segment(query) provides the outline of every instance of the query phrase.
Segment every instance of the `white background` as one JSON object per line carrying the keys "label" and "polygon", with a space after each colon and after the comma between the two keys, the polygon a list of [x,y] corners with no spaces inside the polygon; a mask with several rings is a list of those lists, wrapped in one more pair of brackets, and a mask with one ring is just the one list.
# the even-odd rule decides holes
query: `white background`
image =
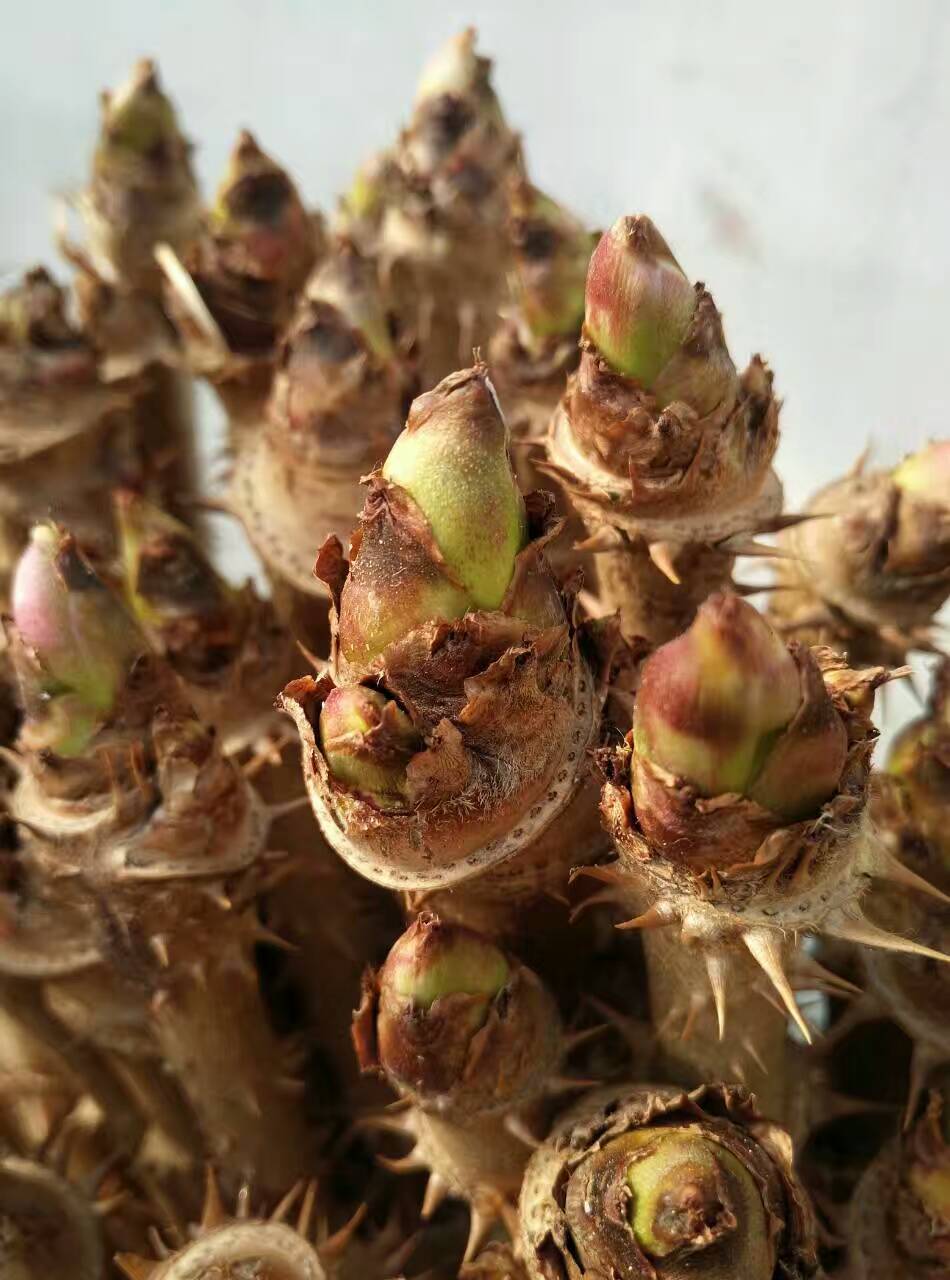
{"label": "white background", "polygon": [[[772,363],[785,402],[780,466],[791,506],[846,468],[870,440],[887,463],[948,427],[947,287],[950,280],[950,4],[943,0],[799,0],[793,6],[750,0],[536,0],[457,3],[444,0],[164,0],[148,5],[139,0],[1,0],[0,16],[0,275],[49,257],[50,197],[82,181],[96,130],[98,89],[122,79],[137,56],[155,55],[196,147],[196,166],[207,190],[215,184],[238,128],[245,125],[290,169],[310,201],[327,208],[363,156],[386,143],[407,113],[420,63],[448,36],[471,21],[480,30],[482,50],[495,58],[497,86],[510,120],[524,132],[533,178],[597,225],[642,209],[655,218],[689,275],[707,281],[724,315],[736,362],[760,349]],[[887,716],[891,728],[913,703],[898,693]]]}

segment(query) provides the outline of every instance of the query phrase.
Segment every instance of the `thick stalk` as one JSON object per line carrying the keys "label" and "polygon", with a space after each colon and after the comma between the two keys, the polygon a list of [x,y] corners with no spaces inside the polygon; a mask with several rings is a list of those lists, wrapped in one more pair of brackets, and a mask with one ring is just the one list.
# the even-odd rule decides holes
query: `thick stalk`
{"label": "thick stalk", "polygon": [[297,1084],[282,1073],[282,1048],[269,1023],[251,957],[251,939],[240,935],[240,920],[196,889],[192,894],[191,912],[182,910],[181,895],[176,895],[173,909],[176,922],[166,921],[175,934],[167,943],[175,958],[168,971],[152,973],[157,989],[151,1000],[152,1023],[159,1048],[191,1101],[203,1134],[208,1155],[227,1170],[235,1184],[247,1178],[265,1195],[279,1194],[311,1167],[310,1135],[302,1121]]}
{"label": "thick stalk", "polygon": [[672,930],[659,929],[645,932],[643,937],[659,1068],[663,1079],[691,1089],[707,1082],[736,1081],[746,1086],[756,1097],[763,1114],[780,1121],[785,1117],[788,1085],[788,1043],[787,1018],[765,999],[759,989],[762,972],[752,957],[737,950],[729,962],[729,990],[725,1024],[721,1038],[704,951],[688,945]]}
{"label": "thick stalk", "polygon": [[632,539],[621,548],[602,552],[595,557],[599,598],[606,612],[619,611],[623,635],[642,636],[656,645],[664,643],[684,631],[691,623],[700,604],[712,594],[729,588],[735,558],[713,548],[697,543],[688,543],[675,549],[671,564],[679,582],[675,582],[653,562],[646,542]]}
{"label": "thick stalk", "polygon": [[111,1135],[113,1150],[129,1157],[134,1156],[146,1128],[145,1119],[136,1108],[108,1060],[97,1048],[73,1037],[64,1025],[44,1008],[35,982],[0,974],[0,1006],[35,1039],[54,1053],[68,1073],[76,1078],[102,1110],[105,1124]]}

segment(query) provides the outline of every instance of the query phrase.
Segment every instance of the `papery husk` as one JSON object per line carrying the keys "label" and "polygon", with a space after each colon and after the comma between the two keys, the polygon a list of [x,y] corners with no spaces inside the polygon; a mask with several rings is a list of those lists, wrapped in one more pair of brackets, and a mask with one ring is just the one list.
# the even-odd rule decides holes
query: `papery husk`
{"label": "papery husk", "polygon": [[54,1171],[37,1162],[6,1153],[0,1159],[0,1268],[7,1280],[101,1280],[106,1273],[107,1253],[100,1216],[94,1203]]}
{"label": "papery husk", "polygon": [[775,572],[781,589],[770,600],[770,614],[784,633],[811,643],[829,644],[846,651],[853,662],[901,663],[911,647],[931,647],[930,631],[935,616],[950,593],[950,500],[942,506],[900,491],[891,472],[860,470],[822,489],[808,504],[806,514],[815,517],[781,533],[780,544],[791,555],[779,561]]}
{"label": "papery husk", "polygon": [[[676,400],[659,411],[656,399],[631,379],[613,372],[587,339],[583,339],[580,365],[551,421],[546,460],[538,465],[561,483],[588,530],[591,549],[599,552],[597,571],[603,604],[620,610],[624,633],[664,642],[688,627],[699,604],[713,591],[728,588],[734,557],[727,540],[766,526],[781,511],[781,487],[770,465],[778,442],[778,403],[772,392],[772,374],[757,356],[736,383],[736,394],[701,417],[687,404]],[[712,324],[721,343],[720,321],[710,298],[702,293],[695,320],[681,350],[691,359],[702,353],[692,349],[695,334]],[[649,548],[659,545],[680,581],[676,584],[650,559]]]}
{"label": "papery husk", "polygon": [[[282,694],[281,707],[294,719],[301,737],[304,773],[314,809],[327,841],[362,875],[393,888],[416,890],[446,887],[501,863],[524,849],[571,802],[587,764],[587,753],[596,740],[613,644],[606,636],[601,656],[584,654],[586,636],[610,628],[577,626],[570,597],[563,598],[567,622],[541,630],[506,614],[529,584],[549,530],[520,553],[502,611],[470,613],[453,623],[429,622],[390,645],[366,673],[351,669],[336,651],[333,659],[344,680],[371,674],[398,698],[429,745],[408,764],[411,809],[383,811],[334,783],[313,731],[321,705],[333,686],[330,675],[293,681]],[[340,547],[326,546],[320,556],[337,598],[347,571]]]}
{"label": "papery husk", "polygon": [[[531,1159],[525,1177],[520,1199],[521,1245],[529,1276],[536,1280],[557,1276],[573,1280],[612,1268],[616,1273],[651,1278],[707,1274],[703,1252],[677,1260],[674,1254],[655,1267],[638,1249],[634,1235],[616,1215],[622,1206],[608,1200],[609,1169],[588,1183],[584,1173],[589,1161],[596,1161],[609,1142],[635,1130],[673,1123],[699,1123],[746,1168],[762,1193],[769,1225],[776,1241],[778,1258],[774,1276],[798,1280],[819,1274],[811,1208],[793,1172],[791,1142],[784,1130],[760,1118],[753,1096],[740,1086],[714,1085],[700,1087],[687,1094],[671,1086],[614,1085],[590,1093],[557,1122],[547,1140]],[[709,1252],[709,1274],[718,1275],[716,1252]]]}
{"label": "papery husk", "polygon": [[233,1181],[252,1175],[263,1188],[284,1185],[307,1169],[309,1136],[297,1102],[281,1089],[282,1052],[262,1003],[252,959],[257,929],[253,918],[254,870],[262,864],[269,818],[239,770],[225,760],[187,706],[170,671],[154,658],[144,657],[134,667],[111,723],[98,732],[91,751],[73,761],[30,752],[28,732],[23,737],[24,769],[10,797],[11,814],[26,827],[21,856],[36,879],[72,887],[71,899],[89,907],[94,942],[104,962],[127,975],[141,998],[141,1031],[151,1036],[192,1104],[205,1145]]}

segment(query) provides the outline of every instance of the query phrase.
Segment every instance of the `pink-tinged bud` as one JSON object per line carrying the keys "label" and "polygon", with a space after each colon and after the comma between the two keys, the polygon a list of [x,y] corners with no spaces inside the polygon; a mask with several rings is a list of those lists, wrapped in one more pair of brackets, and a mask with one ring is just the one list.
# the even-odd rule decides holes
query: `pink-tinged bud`
{"label": "pink-tinged bud", "polygon": [[407,801],[407,764],[422,747],[422,739],[403,710],[393,701],[378,691],[362,686],[350,686],[333,689],[321,709],[319,724],[320,742],[332,776],[341,785],[384,809],[404,806]]}
{"label": "pink-tinged bud", "polygon": [[428,522],[437,545],[452,575],[470,596],[475,608],[491,610],[499,607],[511,581],[515,559],[527,542],[526,512],[509,456],[509,432],[492,386],[483,368],[466,375],[454,375],[414,402],[405,429],[395,443],[382,469],[385,479],[402,487],[412,498]]}
{"label": "pink-tinged bud", "polygon": [[162,90],[156,67],[151,60],[143,59],[135,67],[127,82],[113,94],[103,94],[101,135],[95,158],[96,172],[101,176],[120,176],[123,163],[130,159],[159,163],[185,147],[172,104]]}
{"label": "pink-tinged bud", "polygon": [[950,507],[950,440],[931,443],[920,451],[906,458],[892,473],[892,480],[899,490],[919,501],[943,507]]}
{"label": "pink-tinged bud", "polygon": [[23,651],[17,670],[27,707],[42,706],[44,718],[52,725],[53,735],[46,745],[63,755],[79,754],[95,729],[109,717],[135,659],[147,649],[144,638],[80,553],[72,537],[50,524],[37,525],[15,571],[12,589],[12,610],[17,636]]}
{"label": "pink-tinged bud", "polygon": [[793,821],[814,812],[835,793],[847,755],[847,732],[814,665],[804,658],[799,661],[757,611],[736,596],[718,595],[703,603],[690,630],[657,650],[645,663],[634,714],[633,785],[638,817],[646,834],[661,837],[667,830],[664,813],[657,811],[657,769],[708,797],[730,794],[749,797],[778,818]]}
{"label": "pink-tinged bud", "polygon": [[697,306],[697,294],[660,233],[649,218],[642,216],[621,218],[601,238],[590,261],[586,290],[586,333],[611,367],[650,389],[681,347]]}
{"label": "pink-tinged bud", "polygon": [[210,229],[217,242],[222,265],[237,274],[280,283],[292,287],[302,282],[312,262],[314,253],[314,228],[295,186],[284,169],[260,149],[254,137],[248,131],[242,131],[229,159],[227,171],[217,191],[215,202],[209,214]]}
{"label": "pink-tinged bud", "polygon": [[593,234],[561,206],[525,181],[519,180],[514,185],[510,200],[511,231],[514,251],[515,295],[524,324],[535,338],[576,337],[584,317],[586,278],[595,240]]}

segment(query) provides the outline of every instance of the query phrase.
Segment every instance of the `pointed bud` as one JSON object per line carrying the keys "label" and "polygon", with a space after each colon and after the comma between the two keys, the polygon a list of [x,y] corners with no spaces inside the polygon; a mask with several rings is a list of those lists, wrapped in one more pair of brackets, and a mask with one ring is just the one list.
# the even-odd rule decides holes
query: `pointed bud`
{"label": "pointed bud", "polygon": [[311,301],[325,304],[339,312],[351,328],[362,335],[371,351],[381,360],[390,360],[394,353],[394,344],[374,262],[360,253],[350,241],[342,238],[336,248],[307,284],[306,295]]}
{"label": "pointed bud", "polygon": [[337,782],[383,809],[404,806],[407,800],[407,764],[423,744],[407,714],[393,701],[378,691],[361,686],[350,686],[332,689],[321,710],[319,724],[320,742],[331,773]]}
{"label": "pointed bud", "polygon": [[702,604],[690,629],[658,650],[645,663],[634,714],[634,786],[638,815],[645,830],[651,825],[651,807],[642,788],[643,773],[638,764],[657,767],[709,797],[733,793],[751,798],[779,817],[790,821],[814,812],[836,791],[847,753],[847,734],[817,672],[808,666],[800,670],[792,653],[760,614],[737,596],[717,595]]}
{"label": "pointed bud", "polygon": [[586,280],[594,241],[593,235],[564,208],[525,181],[519,179],[512,188],[509,211],[514,254],[515,294],[522,317],[529,331],[537,338],[576,337],[584,317]]}
{"label": "pointed bud", "polygon": [[777,1259],[763,1199],[751,1173],[737,1158],[696,1125],[642,1130],[619,1141],[634,1149],[625,1180],[631,1194],[627,1217],[637,1243],[647,1257],[660,1265],[674,1255],[689,1254],[698,1274],[702,1274],[703,1252],[728,1253],[730,1273],[746,1280],[771,1280]]}
{"label": "pointed bud", "polygon": [[166,653],[177,668],[179,658],[197,673],[222,667],[231,659],[240,643],[242,612],[238,594],[219,578],[203,553],[192,531],[169,515],[133,492],[122,491],[114,497],[126,597],[133,615],[160,650]]}
{"label": "pointed bud", "polygon": [[509,456],[509,433],[493,388],[482,366],[466,373],[452,375],[413,403],[405,430],[396,441],[383,467],[384,478],[406,490],[426,517],[436,543],[452,575],[465,588],[477,609],[498,609],[511,581],[515,559],[527,542],[526,511]]}
{"label": "pointed bud", "polygon": [[219,243],[219,253],[224,255],[223,265],[238,274],[284,283],[291,288],[302,281],[313,260],[314,248],[313,226],[295,186],[285,170],[260,149],[254,137],[246,130],[241,132],[229,159],[227,172],[219,186],[209,217],[211,231]]}
{"label": "pointed bud", "polygon": [[462,97],[476,90],[485,80],[490,63],[475,53],[476,31],[470,27],[450,38],[432,57],[424,68],[417,86],[416,101],[417,106],[430,99],[446,95]]}
{"label": "pointed bud", "polygon": [[145,641],[123,609],[82,557],[72,537],[48,523],[34,527],[29,545],[17,565],[12,588],[12,613],[21,650],[18,674],[30,717],[45,721],[49,731],[45,745],[65,756],[80,753],[97,727],[104,723],[113,709],[136,657],[146,651]]}
{"label": "pointed bud", "polygon": [[586,332],[607,362],[619,372],[650,388],[676,354],[687,334],[697,303],[697,294],[660,233],[649,218],[642,216],[621,218],[602,237],[591,258],[586,287]]}
{"label": "pointed bud", "polygon": [[950,440],[931,443],[920,451],[906,458],[892,473],[892,481],[902,492],[922,502],[945,507],[950,506]]}
{"label": "pointed bud", "polygon": [[113,94],[104,93],[100,140],[95,155],[95,171],[102,176],[121,173],[122,167],[130,159],[160,164],[169,160],[186,148],[172,104],[161,88],[157,69],[150,59],[142,59],[135,67],[128,81]]}

